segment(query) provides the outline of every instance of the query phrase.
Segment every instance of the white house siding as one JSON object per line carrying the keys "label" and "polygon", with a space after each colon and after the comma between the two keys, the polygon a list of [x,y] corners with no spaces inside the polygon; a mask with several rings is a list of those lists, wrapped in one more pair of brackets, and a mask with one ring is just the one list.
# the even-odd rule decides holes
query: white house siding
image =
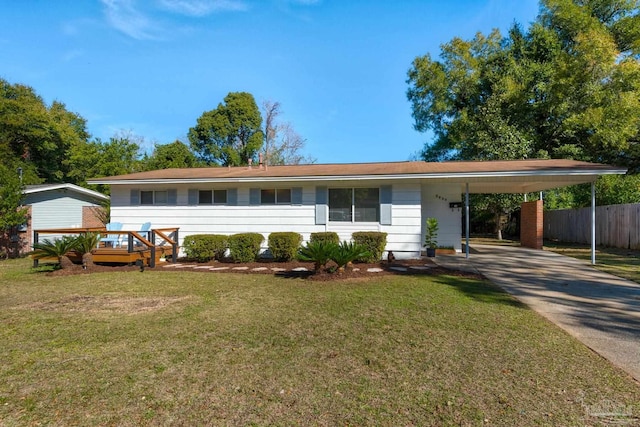
{"label": "white house siding", "polygon": [[[284,231],[294,231],[302,234],[304,240],[308,241],[312,232],[333,231],[337,232],[342,240],[349,240],[353,231],[382,231],[388,233],[387,242],[387,250],[391,250],[399,257],[415,257],[419,255],[421,222],[420,185],[394,185],[392,195],[392,225],[381,225],[377,223],[353,223],[329,222],[325,225],[316,224],[315,215],[316,193],[316,185],[307,183],[282,185],[252,183],[239,185],[211,185],[207,184],[193,185],[113,185],[111,193],[111,220],[123,223],[124,230],[137,230],[143,222],[151,221],[152,228],[179,227],[180,247],[185,236],[196,234],[223,234],[227,235],[246,232],[260,232],[265,236],[264,248],[266,248],[268,235],[273,232]],[[249,205],[250,188],[283,188],[302,187],[302,205]],[[237,205],[188,205],[188,190],[195,188],[202,190],[237,188]],[[177,206],[130,206],[130,194],[132,189],[153,190],[177,189]],[[341,187],[378,187],[381,183],[341,182],[331,183],[323,181],[322,185],[332,188]]]}
{"label": "white house siding", "polygon": [[393,251],[395,256],[400,259],[405,258],[418,258],[420,255],[422,238],[421,237],[421,188],[419,184],[394,184],[392,196],[392,225],[382,225],[380,231],[387,232],[387,250]]}
{"label": "white house siding", "polygon": [[[61,189],[62,190],[53,190],[30,194],[26,198],[24,203],[31,206],[31,230],[63,228],[77,228],[82,227],[82,206],[100,206],[91,201],[89,197],[82,194]],[[59,235],[47,235],[41,234],[40,241],[44,238],[50,239],[57,238]]]}
{"label": "white house siding", "polygon": [[434,217],[438,219],[439,229],[437,240],[439,246],[452,246],[457,252],[461,252],[462,216],[462,212],[463,208],[450,208],[449,204],[453,202],[461,202],[460,184],[444,184],[440,183],[436,185],[428,184],[422,184],[422,240],[424,242],[426,217]]}

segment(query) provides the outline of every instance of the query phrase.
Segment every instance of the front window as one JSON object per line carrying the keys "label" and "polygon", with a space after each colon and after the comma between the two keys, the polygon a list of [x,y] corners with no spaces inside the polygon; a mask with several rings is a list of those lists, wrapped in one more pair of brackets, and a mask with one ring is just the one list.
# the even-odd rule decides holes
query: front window
{"label": "front window", "polygon": [[167,191],[155,191],[154,194],[154,204],[158,205],[167,204],[168,199],[167,195],[168,195]]}
{"label": "front window", "polygon": [[140,194],[140,204],[145,205],[153,205],[153,191],[141,191]]}
{"label": "front window", "polygon": [[140,192],[140,205],[166,205],[168,200],[168,194],[166,190],[158,191],[145,190]]}
{"label": "front window", "polygon": [[346,222],[378,222],[380,218],[379,188],[340,188],[338,189],[329,189],[329,221]]}
{"label": "front window", "polygon": [[212,191],[208,190],[200,190],[198,194],[198,204],[212,204],[213,202],[213,198]]}
{"label": "front window", "polygon": [[349,188],[350,189],[329,189],[329,221],[333,221],[352,222],[352,196],[353,190]]}
{"label": "front window", "polygon": [[261,204],[291,204],[291,189],[261,189]]}
{"label": "front window", "polygon": [[140,191],[140,205],[166,205],[168,201],[168,193],[166,190],[158,191],[144,190],[146,191]]}
{"label": "front window", "polygon": [[225,190],[213,190],[213,203],[216,204],[226,204],[227,202],[227,191]]}
{"label": "front window", "polygon": [[227,190],[200,190],[198,193],[198,204],[227,204]]}
{"label": "front window", "polygon": [[378,222],[380,217],[379,200],[379,188],[356,188],[354,191],[354,202],[355,222]]}

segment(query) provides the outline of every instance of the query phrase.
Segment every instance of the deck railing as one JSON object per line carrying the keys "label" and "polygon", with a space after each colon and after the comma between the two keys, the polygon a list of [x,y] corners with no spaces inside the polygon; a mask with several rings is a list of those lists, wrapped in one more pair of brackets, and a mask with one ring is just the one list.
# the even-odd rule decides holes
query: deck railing
{"label": "deck railing", "polygon": [[[179,229],[178,227],[152,229],[147,232],[120,230],[108,230],[104,227],[86,227],[82,228],[40,229],[34,231],[34,242],[38,243],[41,235],[47,234],[57,236],[83,234],[92,232],[104,235],[122,235],[126,236],[127,247],[125,253],[130,254],[141,253],[149,251],[149,267],[155,267],[156,255],[158,250],[162,248],[162,254],[167,246],[171,246],[171,262],[176,262],[178,253]],[[100,254],[101,249],[108,249],[104,246],[100,246],[92,251],[96,256]],[[124,251],[124,248],[113,248],[107,248],[112,252],[114,250]],[[38,260],[34,258],[34,267],[38,267]]]}

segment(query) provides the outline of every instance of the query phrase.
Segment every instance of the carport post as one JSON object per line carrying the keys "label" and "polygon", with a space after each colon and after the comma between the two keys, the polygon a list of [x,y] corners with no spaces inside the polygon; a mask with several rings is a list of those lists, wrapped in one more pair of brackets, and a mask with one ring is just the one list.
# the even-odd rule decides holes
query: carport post
{"label": "carport post", "polygon": [[596,208],[595,185],[595,180],[591,184],[591,262],[594,266],[596,262],[595,252],[596,242]]}
{"label": "carport post", "polygon": [[466,183],[465,202],[465,232],[466,238],[465,251],[465,255],[468,260],[469,257],[469,226],[470,222],[469,215],[469,185],[470,184]]}

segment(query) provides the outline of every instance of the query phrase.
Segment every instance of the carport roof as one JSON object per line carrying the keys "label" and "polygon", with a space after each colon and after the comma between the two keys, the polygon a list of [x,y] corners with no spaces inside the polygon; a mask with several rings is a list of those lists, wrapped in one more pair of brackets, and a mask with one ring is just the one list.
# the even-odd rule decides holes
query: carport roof
{"label": "carport roof", "polygon": [[423,180],[435,183],[453,183],[460,184],[462,190],[468,182],[470,193],[521,193],[541,191],[547,189],[594,181],[599,175],[624,174],[626,169],[608,165],[560,159],[543,160],[433,162],[410,161],[404,162],[293,165],[265,167],[261,165],[234,167],[220,167],[165,169],[88,180],[90,184],[109,184],[113,185],[136,184],[164,184],[227,183],[333,181]]}

